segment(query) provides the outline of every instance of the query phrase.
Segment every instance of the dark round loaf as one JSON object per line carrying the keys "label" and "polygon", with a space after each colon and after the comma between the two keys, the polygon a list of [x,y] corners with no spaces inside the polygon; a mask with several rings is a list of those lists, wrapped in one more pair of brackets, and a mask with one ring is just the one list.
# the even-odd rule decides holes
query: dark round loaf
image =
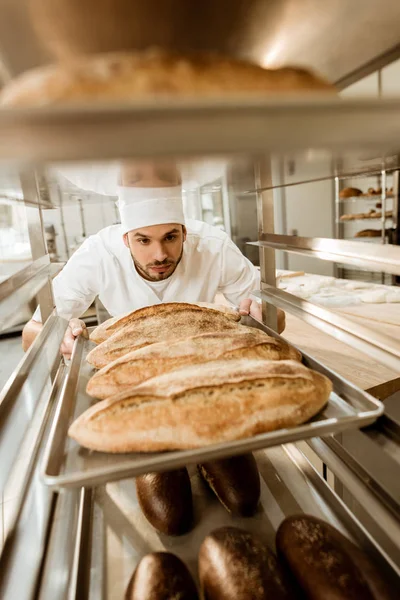
{"label": "dark round loaf", "polygon": [[307,515],[294,515],[284,520],[277,531],[276,542],[278,555],[289,568],[308,599],[313,600],[367,600],[373,600],[373,596],[367,583],[361,572],[345,549],[341,542],[341,534],[320,519]]}
{"label": "dark round loaf", "polygon": [[293,600],[297,597],[289,590],[275,555],[270,551],[268,547],[251,534],[241,529],[230,527],[223,527],[214,531],[205,538],[200,548],[199,557],[199,576],[202,590],[207,600]]}
{"label": "dark round loaf", "polygon": [[260,479],[256,461],[252,454],[246,454],[225,459],[203,463],[198,465],[199,472],[218,498],[224,507],[231,513],[242,516],[251,516],[256,512],[260,496]]}
{"label": "dark round loaf", "polygon": [[198,600],[198,595],[194,581],[186,566],[178,557],[171,553],[163,552],[157,552],[145,556],[138,565],[131,579],[126,592],[125,600]]}
{"label": "dark round loaf", "polygon": [[156,530],[168,535],[181,535],[188,532],[192,528],[193,522],[193,503],[190,479],[186,467],[164,473],[149,473],[136,478],[136,487],[138,500],[145,517]]}

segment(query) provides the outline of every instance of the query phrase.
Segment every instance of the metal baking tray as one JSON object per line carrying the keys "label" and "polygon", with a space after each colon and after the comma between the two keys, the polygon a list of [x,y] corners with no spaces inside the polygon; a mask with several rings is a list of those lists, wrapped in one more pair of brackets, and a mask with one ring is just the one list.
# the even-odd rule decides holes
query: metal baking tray
{"label": "metal baking tray", "polygon": [[[215,444],[192,450],[151,453],[114,454],[91,451],[81,447],[78,443],[68,437],[67,432],[71,422],[96,401],[86,394],[86,385],[94,371],[84,358],[93,346],[92,342],[81,337],[76,340],[72,356],[70,369],[61,391],[56,412],[46,446],[41,467],[41,473],[45,484],[54,488],[96,486],[149,472],[163,471],[207,460],[211,460],[314,437],[327,435],[372,424],[383,412],[384,408],[382,403],[344,379],[303,352],[303,364],[329,377],[332,381],[334,390],[325,409],[309,422],[300,426],[273,431],[237,441]],[[256,327],[279,339],[285,339],[251,317],[244,317],[241,321],[244,325]]]}
{"label": "metal baking tray", "polygon": [[[78,533],[74,536],[74,525],[60,506],[54,533],[54,551],[44,577],[47,585],[40,596],[41,600],[67,597],[66,586],[71,600],[82,597],[74,591],[88,589],[87,600],[119,600],[123,598],[131,576],[141,558],[149,552],[166,551],[174,553],[186,563],[194,578],[198,580],[198,552],[203,539],[216,528],[224,526],[236,526],[252,532],[274,549],[276,531],[283,519],[293,514],[306,513],[320,518],[331,524],[356,543],[372,560],[391,589],[399,590],[400,569],[396,564],[396,553],[400,551],[399,547],[387,555],[388,542],[385,536],[372,539],[364,527],[353,515],[307,458],[307,445],[303,442],[272,448],[255,453],[260,475],[261,493],[259,509],[252,518],[243,518],[230,515],[204,483],[193,465],[189,467],[194,507],[194,527],[188,534],[177,537],[167,536],[156,531],[145,519],[138,503],[134,480],[110,483],[93,491],[86,489],[79,497],[81,521],[75,526]],[[66,552],[69,565],[74,565],[76,578],[59,577],[60,571],[66,572]],[[83,544],[65,544],[70,537],[75,540],[79,537]],[[66,502],[77,489],[62,495],[61,499]]]}

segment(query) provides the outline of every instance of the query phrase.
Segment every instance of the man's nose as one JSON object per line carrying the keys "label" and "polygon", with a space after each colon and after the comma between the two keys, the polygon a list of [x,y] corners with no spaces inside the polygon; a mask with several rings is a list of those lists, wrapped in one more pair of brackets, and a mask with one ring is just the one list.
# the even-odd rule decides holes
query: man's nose
{"label": "man's nose", "polygon": [[168,258],[168,254],[167,254],[163,245],[162,244],[158,244],[156,249],[155,250],[154,260],[161,262]]}

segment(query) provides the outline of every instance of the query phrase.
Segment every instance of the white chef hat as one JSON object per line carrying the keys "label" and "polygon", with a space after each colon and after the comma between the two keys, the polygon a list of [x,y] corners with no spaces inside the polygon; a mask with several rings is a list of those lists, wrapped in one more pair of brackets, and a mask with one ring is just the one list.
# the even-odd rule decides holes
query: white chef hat
{"label": "white chef hat", "polygon": [[175,186],[173,187],[143,188],[135,187],[119,187],[117,204],[120,214],[123,233],[143,227],[172,223],[185,224],[182,197],[182,190],[181,186]]}

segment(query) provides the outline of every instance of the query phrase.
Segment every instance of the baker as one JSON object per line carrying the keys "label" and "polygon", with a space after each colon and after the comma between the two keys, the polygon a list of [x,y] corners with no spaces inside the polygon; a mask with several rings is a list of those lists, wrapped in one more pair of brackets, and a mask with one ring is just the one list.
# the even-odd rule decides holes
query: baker
{"label": "baker", "polygon": [[[219,292],[244,315],[250,314],[256,318],[261,319],[261,306],[249,297],[253,289],[259,288],[259,275],[257,270],[223,231],[206,223],[185,218],[183,210],[181,177],[175,163],[136,162],[121,167],[117,201],[122,224],[110,226],[89,237],[73,255],[53,283],[54,297],[58,315],[68,320],[69,324],[61,348],[62,353],[67,357],[71,355],[74,339],[81,334],[86,335],[86,325],[80,318],[97,296],[111,316],[118,316],[149,305],[168,302],[213,302]],[[23,348],[28,348],[42,328],[40,310],[38,309],[23,330]],[[284,312],[278,311],[278,330],[284,330]]]}

